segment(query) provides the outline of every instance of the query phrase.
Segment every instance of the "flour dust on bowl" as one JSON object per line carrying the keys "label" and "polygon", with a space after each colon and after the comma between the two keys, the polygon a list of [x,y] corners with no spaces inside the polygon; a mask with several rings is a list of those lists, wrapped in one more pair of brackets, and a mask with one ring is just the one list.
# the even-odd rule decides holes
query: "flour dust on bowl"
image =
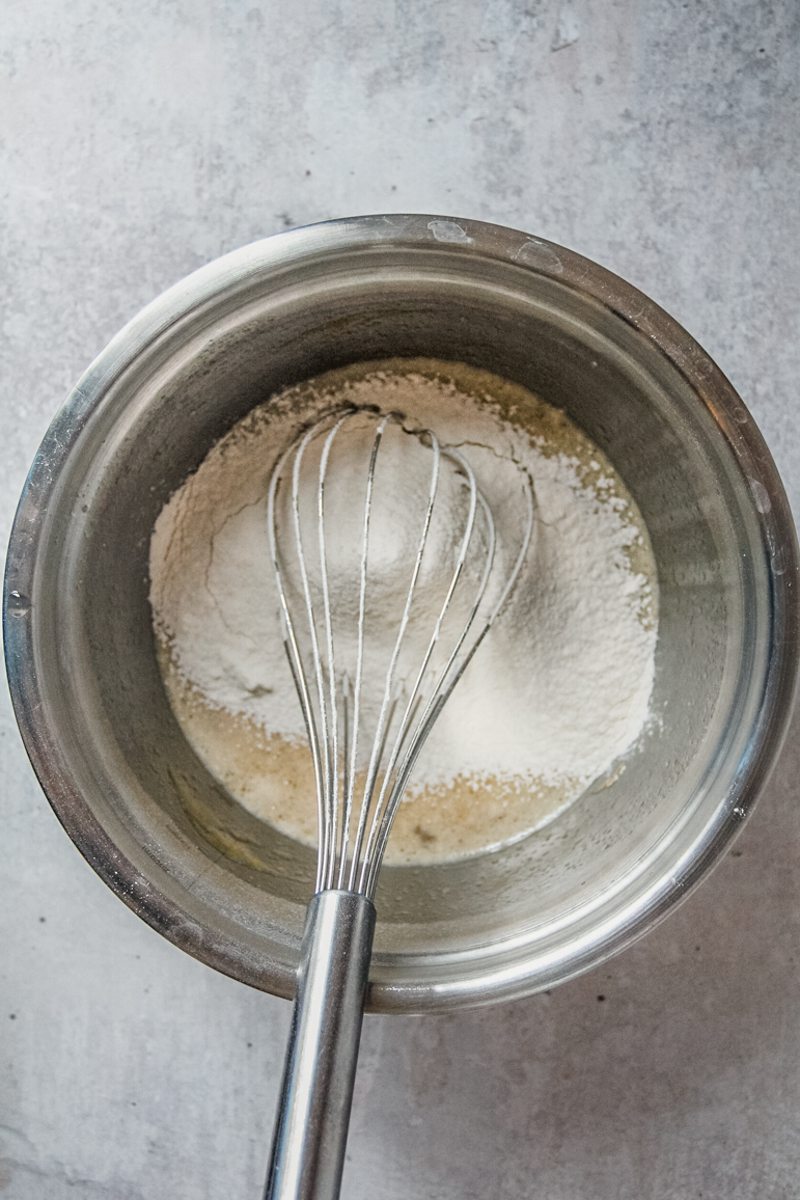
{"label": "flour dust on bowl", "polygon": [[[710,868],[746,815],[776,756],[787,720],[797,664],[797,547],[784,492],[763,442],[740,398],[693,340],[644,296],[601,268],[555,245],[500,227],[421,216],[361,217],[290,232],[244,248],[199,271],[155,301],[123,330],[88,370],[45,436],[22,496],[9,548],[5,603],[6,659],[17,718],[42,786],[71,837],[110,886],[152,925],[199,958],[248,983],[284,996],[293,994],[303,916],[314,876],[315,851],[298,832],[247,805],[164,683],[164,640],[152,628],[151,540],[159,517],[219,443],[271,397],[352,371],[401,362],[422,379],[449,380],[469,405],[518,428],[537,424],[537,404],[558,411],[599,454],[594,489],[606,463],[632,527],[643,530],[639,568],[634,534],[620,549],[633,580],[654,573],[650,618],[657,627],[647,726],[620,760],[540,821],[449,855],[399,854],[382,869],[367,1006],[384,1012],[445,1010],[530,993],[571,977],[625,945],[659,919]],[[496,394],[483,401],[457,372],[503,380],[516,398],[504,411]],[[251,754],[250,711],[237,711],[231,731]],[[511,739],[517,777],[533,766],[533,749]]]}

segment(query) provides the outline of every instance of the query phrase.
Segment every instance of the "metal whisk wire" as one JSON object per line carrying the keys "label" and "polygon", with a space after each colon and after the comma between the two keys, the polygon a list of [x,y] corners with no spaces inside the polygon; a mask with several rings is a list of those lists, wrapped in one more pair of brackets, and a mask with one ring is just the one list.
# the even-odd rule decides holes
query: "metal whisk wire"
{"label": "metal whisk wire", "polygon": [[[500,610],[523,562],[532,530],[533,504],[529,488],[522,545],[499,599],[476,629],[494,566],[497,540],[492,511],[479,489],[471,465],[458,450],[442,446],[431,431],[406,430],[399,413],[377,415],[366,469],[358,576],[357,650],[354,677],[337,679],[336,654],[328,565],[325,506],[328,471],[335,440],[348,420],[364,416],[364,410],[350,409],[333,413],[303,432],[284,454],[272,474],[268,495],[268,522],[271,554],[283,619],[286,646],[309,737],[317,795],[319,845],[316,891],[334,886],[372,896],[395,812],[417,757],[444,704]],[[360,798],[356,801],[358,756],[360,748],[370,533],[377,459],[386,428],[391,422],[425,443],[430,452],[430,475],[410,575],[389,661]],[[466,492],[464,526],[458,533],[458,552],[422,658],[405,696],[396,685],[396,669],[408,627],[437,499],[444,457],[464,480]],[[429,670],[480,522],[484,535],[483,565],[470,609],[442,668],[431,674]],[[321,602],[321,617],[312,592],[306,538],[300,511],[304,460],[311,441],[323,439],[316,476],[316,532]],[[288,595],[278,529],[278,494],[291,459],[290,509],[293,549],[297,562],[305,621],[302,635]],[[404,709],[391,739],[388,732],[398,705]],[[310,650],[310,671],[300,647],[305,634]]]}
{"label": "metal whisk wire", "polygon": [[[467,459],[457,448],[442,445],[431,431],[408,427],[402,415],[360,408],[332,410],[299,434],[273,468],[266,497],[269,545],[282,617],[285,644],[308,735],[314,773],[319,834],[315,894],[308,909],[294,1013],[265,1200],[335,1200],[339,1191],[375,919],[372,898],[395,813],[423,745],[451,694],[508,599],[525,562],[534,527],[533,483],[520,468],[524,507],[518,551],[501,586],[494,588],[498,542],[494,516]],[[430,454],[427,489],[419,488],[420,510],[410,571],[388,657],[371,738],[362,730],[369,595],[369,566],[377,465],[388,427],[417,440]],[[331,588],[326,503],[334,448],[348,422],[373,423],[364,477],[358,565],[353,584],[358,588],[355,661],[345,671],[337,660],[334,601]],[[450,485],[460,497],[461,527],[453,531],[453,558],[438,580],[440,600],[422,614],[432,625],[398,680],[398,666],[405,646],[441,489],[444,462],[450,467]],[[302,499],[315,489],[312,519],[303,520]],[[320,455],[310,474],[303,469],[311,445]],[[458,592],[469,559],[471,571],[463,595]],[[294,555],[297,576],[290,581],[287,559]],[[319,571],[315,594],[311,573],[315,560]],[[359,776],[359,755],[365,750],[366,767]]]}

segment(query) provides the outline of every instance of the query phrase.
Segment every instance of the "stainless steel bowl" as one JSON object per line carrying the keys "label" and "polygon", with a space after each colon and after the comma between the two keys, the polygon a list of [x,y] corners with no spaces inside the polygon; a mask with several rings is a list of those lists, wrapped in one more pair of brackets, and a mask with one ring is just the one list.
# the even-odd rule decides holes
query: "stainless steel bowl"
{"label": "stainless steel bowl", "polygon": [[654,705],[659,720],[614,784],[587,794],[545,830],[505,850],[449,866],[386,869],[369,1004],[376,1010],[442,1010],[530,993],[567,979],[620,949],[660,919],[712,865],[746,817],[778,750],[786,726],[797,665],[797,563],[793,524],[775,467],[744,404],[709,358],[679,326],[639,292],[589,261],[548,242],[500,227],[428,216],[370,216],[297,230],[248,246],[195,273],[149,305],[103,351],[69,397],[38,451],[22,496],[8,552],[4,640],[12,694],[23,737],[43,788],[68,833],[101,876],[138,914],[188,952],[234,977],[274,993],[291,995],[303,912],[311,880],[310,853],[260,824],[237,806],[198,761],[172,715],[159,677],[148,607],[147,555],[151,528],[164,501],[234,422],[277,387],[356,360],[423,354],[475,364],[520,382],[569,413],[610,456],[636,498],[648,525],[658,565],[661,612]]}

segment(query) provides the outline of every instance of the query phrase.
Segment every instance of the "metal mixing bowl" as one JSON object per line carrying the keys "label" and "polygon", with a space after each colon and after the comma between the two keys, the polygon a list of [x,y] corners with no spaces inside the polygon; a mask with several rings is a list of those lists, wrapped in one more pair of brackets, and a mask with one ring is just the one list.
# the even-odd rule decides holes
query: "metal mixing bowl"
{"label": "metal mixing bowl", "polygon": [[714,364],[679,326],[636,290],[577,254],[524,234],[486,224],[423,216],[371,216],[300,229],[246,247],[193,274],[147,307],[105,349],[70,395],[36,455],[19,507],[8,554],[5,606],[6,655],[12,695],[25,743],[45,792],[68,833],[101,876],[144,919],[190,953],[241,980],[284,996],[292,993],[304,907],[312,877],[310,852],[271,831],[236,805],[200,764],[171,713],[158,671],[147,596],[149,535],[162,504],[222,434],[275,388],[357,360],[422,355],[467,362],[516,380],[564,410],[606,451],[635,497],[649,528],[659,573],[660,622],[654,704],[658,720],[614,783],[589,792],[544,830],[505,850],[446,866],[386,869],[377,901],[380,917],[369,1002],[377,1010],[441,1010],[534,992],[575,975],[627,944],[665,914],[709,868],[744,821],[776,755],[787,721],[797,664],[797,560],[792,520],[775,467],[746,408]]}

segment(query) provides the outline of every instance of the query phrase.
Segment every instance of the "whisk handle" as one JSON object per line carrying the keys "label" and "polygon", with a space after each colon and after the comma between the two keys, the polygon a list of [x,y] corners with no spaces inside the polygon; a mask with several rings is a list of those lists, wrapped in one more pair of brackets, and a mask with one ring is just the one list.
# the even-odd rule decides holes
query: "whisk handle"
{"label": "whisk handle", "polygon": [[308,907],[294,1009],[264,1200],[335,1200],[339,1195],[375,923],[375,907],[366,897],[345,891],[326,890],[314,896]]}

